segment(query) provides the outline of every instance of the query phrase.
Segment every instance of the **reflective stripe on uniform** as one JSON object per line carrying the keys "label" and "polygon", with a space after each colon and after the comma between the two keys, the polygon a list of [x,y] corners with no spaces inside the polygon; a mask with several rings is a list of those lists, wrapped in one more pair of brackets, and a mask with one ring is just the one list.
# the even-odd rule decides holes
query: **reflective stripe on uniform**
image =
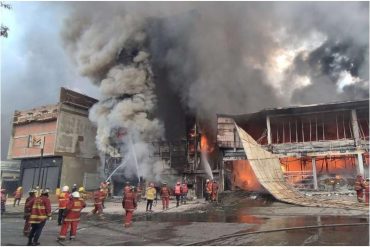
{"label": "reflective stripe on uniform", "polygon": [[66,222],[79,221],[80,221],[80,218],[74,219],[65,218],[64,221]]}

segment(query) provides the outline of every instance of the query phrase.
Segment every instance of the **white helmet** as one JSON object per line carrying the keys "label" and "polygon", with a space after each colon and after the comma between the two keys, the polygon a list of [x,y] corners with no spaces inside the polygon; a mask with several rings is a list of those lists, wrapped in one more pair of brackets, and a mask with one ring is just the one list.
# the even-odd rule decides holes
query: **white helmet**
{"label": "white helmet", "polygon": [[69,190],[69,186],[63,186],[62,191],[63,192],[68,192]]}
{"label": "white helmet", "polygon": [[209,182],[211,180],[207,179],[206,178],[206,182]]}
{"label": "white helmet", "polygon": [[80,193],[77,191],[76,191],[72,193],[72,197],[75,198],[79,198],[80,197]]}

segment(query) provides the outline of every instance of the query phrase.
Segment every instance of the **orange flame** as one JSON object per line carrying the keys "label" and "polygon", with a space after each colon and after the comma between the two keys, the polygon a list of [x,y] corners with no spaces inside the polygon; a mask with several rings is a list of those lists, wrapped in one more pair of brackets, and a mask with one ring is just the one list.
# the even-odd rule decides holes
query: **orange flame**
{"label": "orange flame", "polygon": [[206,153],[210,153],[213,152],[214,148],[209,142],[209,141],[206,136],[207,135],[201,135],[200,146],[201,151]]}
{"label": "orange flame", "polygon": [[237,161],[233,161],[233,182],[232,180],[233,185],[242,189],[250,191],[263,191],[263,188],[258,181],[248,161],[246,160],[235,160]]}

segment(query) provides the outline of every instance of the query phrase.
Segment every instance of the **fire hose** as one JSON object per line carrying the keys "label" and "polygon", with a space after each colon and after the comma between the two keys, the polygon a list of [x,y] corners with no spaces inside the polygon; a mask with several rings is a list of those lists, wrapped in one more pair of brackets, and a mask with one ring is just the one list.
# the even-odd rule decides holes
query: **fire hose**
{"label": "fire hose", "polygon": [[338,224],[318,225],[304,226],[298,227],[294,227],[284,228],[265,230],[248,232],[238,233],[233,234],[225,235],[212,239],[198,242],[194,242],[189,244],[184,245],[186,246],[203,245],[210,245],[209,243],[215,242],[217,241],[224,240],[235,237],[239,237],[247,235],[258,234],[269,233],[283,231],[299,230],[308,229],[322,228],[335,227],[357,226],[365,226],[365,225],[369,226],[369,223],[352,223],[350,224]]}

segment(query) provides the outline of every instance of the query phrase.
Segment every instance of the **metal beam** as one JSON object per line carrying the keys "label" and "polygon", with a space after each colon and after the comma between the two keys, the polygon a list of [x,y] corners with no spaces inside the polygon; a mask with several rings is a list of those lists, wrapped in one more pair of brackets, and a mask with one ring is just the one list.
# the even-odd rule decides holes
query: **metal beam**
{"label": "metal beam", "polygon": [[314,190],[318,190],[317,172],[316,165],[316,157],[312,157],[312,166],[313,180]]}
{"label": "metal beam", "polygon": [[270,116],[266,116],[267,133],[267,136],[268,144],[272,144],[271,128],[270,121]]}

